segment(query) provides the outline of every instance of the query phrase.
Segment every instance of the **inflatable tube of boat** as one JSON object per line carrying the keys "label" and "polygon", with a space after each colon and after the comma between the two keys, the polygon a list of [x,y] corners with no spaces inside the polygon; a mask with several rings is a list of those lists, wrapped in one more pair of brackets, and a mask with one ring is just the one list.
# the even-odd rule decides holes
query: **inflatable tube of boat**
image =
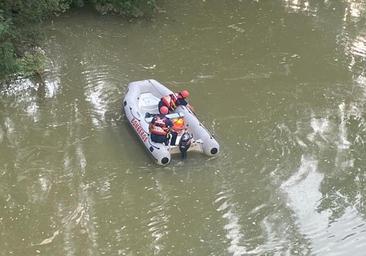
{"label": "inflatable tube of boat", "polygon": [[[166,145],[162,143],[158,143],[151,141],[148,127],[153,115],[158,113],[158,103],[161,97],[174,93],[166,87],[155,80],[151,80],[134,81],[130,83],[123,101],[123,107],[127,118],[132,127],[150,154],[156,161],[159,165],[167,165],[171,160],[171,154],[179,153],[179,147],[176,145]],[[192,145],[188,151],[198,151],[210,156],[217,155],[219,152],[219,144],[212,135],[202,124],[192,112],[186,106],[180,106],[170,115],[177,115],[184,118],[187,131],[192,135],[193,139]]]}
{"label": "inflatable tube of boat", "polygon": [[189,129],[193,136],[193,138],[197,138],[197,140],[201,140],[203,153],[204,153],[209,156],[213,156],[219,153],[219,145],[215,138],[214,137],[204,126],[198,119],[194,113],[188,108],[184,106],[178,106],[177,111],[184,114],[184,117],[188,126],[189,126]]}
{"label": "inflatable tube of boat", "polygon": [[[145,121],[145,114],[147,109],[141,109],[141,95],[148,93],[158,93],[158,95],[162,94],[171,93],[168,89],[160,86],[154,82],[149,80],[133,82],[128,85],[128,90],[123,102],[125,114],[131,125],[152,156],[158,163],[164,165],[169,163],[171,159],[171,155],[168,147],[161,143],[156,143],[151,141],[148,127],[149,123]],[[151,106],[152,105],[156,105],[149,109],[151,114],[156,113],[153,108],[157,108],[157,102],[152,102]]]}

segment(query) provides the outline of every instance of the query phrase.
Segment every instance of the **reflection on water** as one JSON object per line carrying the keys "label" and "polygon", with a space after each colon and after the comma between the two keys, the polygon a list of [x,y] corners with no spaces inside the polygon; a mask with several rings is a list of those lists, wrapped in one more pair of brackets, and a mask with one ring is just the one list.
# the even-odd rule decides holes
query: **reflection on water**
{"label": "reflection on water", "polygon": [[303,235],[310,240],[312,252],[321,255],[343,255],[346,249],[347,253],[358,254],[363,246],[357,246],[350,248],[352,238],[363,241],[365,231],[364,220],[359,216],[359,212],[352,206],[346,208],[343,214],[335,220],[331,220],[331,211],[328,209],[319,210],[320,203],[322,200],[322,195],[320,192],[320,187],[323,180],[324,176],[317,171],[318,167],[318,161],[308,156],[303,156],[298,171],[285,182],[281,186],[281,188],[287,196],[289,201],[289,205],[296,215],[297,223]]}
{"label": "reflection on water", "polygon": [[309,3],[311,2],[307,0],[283,0],[284,5],[287,11],[288,10],[290,12],[307,14],[308,15],[313,15],[315,16],[318,10],[317,6],[313,4]]}
{"label": "reflection on water", "polygon": [[366,39],[365,35],[358,35],[353,42],[350,51],[352,55],[363,57],[363,58],[366,57]]}
{"label": "reflection on water", "polygon": [[[279,2],[265,1],[242,1],[220,2],[199,1],[163,2],[165,12],[152,20],[127,23],[117,17],[100,17],[93,13],[79,11],[57,19],[46,27],[48,38],[45,48],[51,59],[45,74],[44,85],[25,79],[0,90],[0,216],[0,255],[278,255],[363,255],[366,245],[364,211],[364,181],[366,122],[365,118],[366,88],[366,50],[365,23],[366,1],[326,1],[284,0]],[[222,156],[212,159],[190,153],[188,161],[174,160],[171,166],[161,168],[154,165],[121,113],[121,100],[129,81],[151,77],[160,80],[174,90],[188,88],[191,92],[191,100],[201,120],[215,133],[223,148]]]}
{"label": "reflection on water", "polygon": [[366,9],[366,5],[365,5],[364,1],[354,0],[345,0],[346,5],[347,5],[345,9],[345,14],[351,16],[351,19],[358,18],[360,18],[364,13]]}
{"label": "reflection on water", "polygon": [[321,198],[321,194],[319,188],[324,176],[317,172],[317,168],[318,162],[310,157],[302,156],[300,168],[290,178],[281,185],[281,189],[288,195],[289,205],[296,215],[296,219],[303,235],[314,240],[315,241],[311,241],[315,253],[320,248],[324,247],[322,242],[318,245],[315,244],[320,241],[313,235],[318,235],[320,231],[326,229],[328,224],[326,220],[326,217],[316,211],[318,205]]}
{"label": "reflection on water", "polygon": [[84,75],[88,85],[86,92],[85,90],[86,101],[90,102],[92,108],[94,113],[92,119],[93,124],[98,127],[99,123],[103,123],[105,119],[105,114],[107,110],[107,100],[110,95],[106,92],[108,92],[107,88],[110,86],[106,83],[106,79],[108,74],[108,67],[96,67],[95,69],[87,70],[82,73]]}
{"label": "reflection on water", "polygon": [[169,231],[168,228],[169,216],[166,208],[170,207],[169,206],[169,198],[164,190],[158,180],[155,180],[155,185],[152,189],[158,195],[159,199],[151,203],[150,203],[148,212],[146,213],[151,216],[147,224],[148,230],[151,234],[153,240],[152,245],[154,254],[158,254],[162,251],[163,247],[162,241],[164,236],[168,235]]}
{"label": "reflection on water", "polygon": [[216,211],[222,212],[222,217],[228,222],[224,227],[226,234],[226,238],[230,241],[230,245],[228,248],[228,252],[232,255],[238,256],[248,254],[247,249],[243,246],[240,245],[244,239],[244,235],[241,231],[242,228],[239,223],[239,218],[236,213],[235,205],[229,201],[226,195],[231,192],[222,192],[217,193],[218,198],[215,201],[216,204],[220,204]]}

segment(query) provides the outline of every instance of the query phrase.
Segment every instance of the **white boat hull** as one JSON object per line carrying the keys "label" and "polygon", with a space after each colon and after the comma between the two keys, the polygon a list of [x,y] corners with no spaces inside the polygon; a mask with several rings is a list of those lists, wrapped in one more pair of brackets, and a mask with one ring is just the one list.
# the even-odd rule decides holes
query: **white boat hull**
{"label": "white boat hull", "polygon": [[[151,141],[149,130],[149,125],[151,118],[146,117],[146,113],[153,114],[158,114],[158,103],[161,97],[173,93],[173,92],[155,80],[143,80],[129,83],[127,92],[124,98],[123,105],[125,114],[128,120],[140,139],[156,162],[161,165],[165,165],[170,162],[172,154],[180,154],[179,147],[177,146],[166,145],[162,143],[158,143]],[[219,144],[213,136],[202,124],[192,112],[185,106],[178,106],[173,115],[183,116],[186,124],[187,131],[193,136],[192,143],[188,151],[196,151],[201,152],[209,156],[213,156],[219,154]],[[177,140],[179,142],[179,136]]]}

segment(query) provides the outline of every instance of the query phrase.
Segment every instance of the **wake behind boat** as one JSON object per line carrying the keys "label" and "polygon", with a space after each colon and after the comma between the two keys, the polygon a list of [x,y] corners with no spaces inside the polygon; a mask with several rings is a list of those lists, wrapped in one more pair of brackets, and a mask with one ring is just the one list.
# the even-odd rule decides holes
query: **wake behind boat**
{"label": "wake behind boat", "polygon": [[169,163],[171,159],[171,155],[178,154],[183,154],[187,151],[197,151],[205,154],[209,156],[217,155],[219,152],[219,145],[213,136],[203,125],[197,118],[195,114],[186,106],[181,105],[176,108],[173,113],[167,115],[168,118],[175,120],[184,120],[184,129],[178,132],[177,142],[173,145],[155,142],[151,140],[151,135],[149,131],[149,125],[154,115],[159,114],[158,105],[161,97],[174,93],[166,87],[155,80],[147,80],[137,81],[129,83],[127,92],[124,98],[123,105],[126,116],[138,136],[157,163],[161,165],[165,165]]}

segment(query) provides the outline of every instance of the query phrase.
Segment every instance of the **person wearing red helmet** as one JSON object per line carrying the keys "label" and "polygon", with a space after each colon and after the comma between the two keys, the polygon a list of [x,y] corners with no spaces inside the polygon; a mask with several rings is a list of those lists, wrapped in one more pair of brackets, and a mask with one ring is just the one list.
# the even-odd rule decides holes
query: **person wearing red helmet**
{"label": "person wearing red helmet", "polygon": [[149,125],[150,137],[152,141],[159,143],[163,143],[168,146],[169,141],[169,137],[171,128],[173,125],[172,121],[167,117],[165,116],[169,113],[169,109],[165,106],[161,106],[159,109],[160,114],[155,115]]}
{"label": "person wearing red helmet", "polygon": [[[182,90],[182,91],[177,93],[177,95],[178,101],[179,99],[184,100],[189,97],[189,91],[187,90]],[[183,105],[182,103],[181,105]]]}
{"label": "person wearing red helmet", "polygon": [[182,91],[172,94],[167,95],[162,97],[158,105],[159,109],[159,111],[162,106],[166,106],[169,110],[169,111],[173,111],[175,110],[177,106],[181,105],[186,106],[188,105],[188,103],[186,99],[187,98],[189,97],[189,91],[187,90],[182,90]]}
{"label": "person wearing red helmet", "polygon": [[189,96],[190,95],[188,90],[183,90],[180,92],[176,93],[177,99],[177,104],[175,105],[179,106],[177,105],[182,105],[186,106],[189,110],[195,114],[193,107],[189,104],[187,100],[186,100]]}
{"label": "person wearing red helmet", "polygon": [[167,107],[163,106],[162,106],[159,111],[162,115],[167,115],[169,113],[169,109]]}

